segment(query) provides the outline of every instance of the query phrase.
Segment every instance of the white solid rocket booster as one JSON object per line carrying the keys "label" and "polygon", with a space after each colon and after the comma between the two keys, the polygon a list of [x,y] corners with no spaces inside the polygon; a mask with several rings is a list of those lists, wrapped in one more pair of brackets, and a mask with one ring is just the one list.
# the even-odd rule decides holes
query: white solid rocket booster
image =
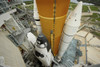
{"label": "white solid rocket booster", "polygon": [[34,0],[34,17],[37,28],[37,33],[40,34],[42,33],[40,21],[38,12],[36,2],[36,0]]}
{"label": "white solid rocket booster", "polygon": [[80,25],[81,20],[80,22],[81,18],[82,8],[82,2],[79,2],[77,6],[74,10],[75,11],[71,12],[70,16],[68,18],[67,22],[64,27],[61,39],[60,44],[59,53],[58,51],[58,55],[57,58],[58,56],[58,61],[62,59],[61,58],[65,52],[68,47],[74,36],[77,32],[78,29]]}

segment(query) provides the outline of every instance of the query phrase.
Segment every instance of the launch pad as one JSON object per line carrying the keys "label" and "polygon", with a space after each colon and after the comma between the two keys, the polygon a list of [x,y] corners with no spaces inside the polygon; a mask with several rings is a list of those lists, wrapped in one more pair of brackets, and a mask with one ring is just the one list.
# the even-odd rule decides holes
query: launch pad
{"label": "launch pad", "polygon": [[[69,8],[70,0],[34,0],[32,4],[27,4],[25,1],[25,3],[21,0],[1,0],[0,3],[0,38],[0,66],[5,67],[84,67],[82,66],[87,67],[91,65],[93,66],[90,67],[96,67],[100,66],[100,65],[92,65],[93,64],[97,63],[87,57],[91,55],[96,56],[92,54],[92,51],[95,51],[94,54],[97,54],[99,57],[99,51],[92,49],[94,50],[91,50],[90,46],[94,47],[99,50],[99,48],[100,46],[96,45],[93,45],[93,42],[96,41],[94,44],[98,44],[99,43],[99,39],[98,39],[93,35],[88,32],[87,33],[83,31],[81,33],[81,30],[85,27],[91,28],[92,30],[96,29],[91,27],[91,26],[86,25],[89,23],[83,25],[81,24],[82,10],[82,2],[79,2],[76,7],[76,8],[71,11]],[[32,10],[29,8],[31,5]],[[94,61],[98,61],[100,59],[98,59]],[[87,50],[90,49],[89,51]],[[89,53],[90,55],[87,54]]]}

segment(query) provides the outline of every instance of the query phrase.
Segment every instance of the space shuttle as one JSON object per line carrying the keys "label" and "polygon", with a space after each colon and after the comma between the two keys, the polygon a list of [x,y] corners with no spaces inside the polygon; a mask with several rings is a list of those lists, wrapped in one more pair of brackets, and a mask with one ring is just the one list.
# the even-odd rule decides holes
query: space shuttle
{"label": "space shuttle", "polygon": [[[39,34],[37,38],[31,33],[27,34],[29,36],[27,36],[29,41],[34,45],[34,53],[37,58],[41,61],[43,65],[48,67],[51,66],[51,65],[53,61],[55,56],[57,57],[57,61],[59,62],[67,49],[74,36],[77,32],[80,25],[82,12],[82,2],[79,2],[77,6],[69,15],[67,19],[67,20],[66,24],[65,21],[66,19],[69,6],[70,0],[35,0],[34,2],[34,6],[38,6],[34,8],[35,12],[34,13],[35,17],[34,15],[35,20],[38,15],[38,17],[36,21],[37,24],[39,19],[39,24],[42,26],[38,28],[41,28],[41,33]],[[33,38],[35,40],[32,40],[32,36]],[[36,30],[39,31],[40,31],[40,30]]]}
{"label": "space shuttle", "polygon": [[35,56],[41,61],[43,65],[48,67],[49,65],[50,67],[53,60],[54,57],[53,56],[51,49],[51,47],[47,39],[43,34],[39,34],[37,38],[36,37],[35,35],[30,32],[28,34],[27,32],[27,37],[29,42],[31,43],[34,48],[34,52],[33,50]]}

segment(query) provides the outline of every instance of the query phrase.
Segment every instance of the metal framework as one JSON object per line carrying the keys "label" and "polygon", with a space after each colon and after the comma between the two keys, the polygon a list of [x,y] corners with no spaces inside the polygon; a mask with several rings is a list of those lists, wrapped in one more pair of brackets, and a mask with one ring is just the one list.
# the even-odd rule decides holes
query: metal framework
{"label": "metal framework", "polygon": [[18,4],[22,3],[22,0],[0,0],[0,14],[4,13],[10,10],[10,6],[11,7]]}

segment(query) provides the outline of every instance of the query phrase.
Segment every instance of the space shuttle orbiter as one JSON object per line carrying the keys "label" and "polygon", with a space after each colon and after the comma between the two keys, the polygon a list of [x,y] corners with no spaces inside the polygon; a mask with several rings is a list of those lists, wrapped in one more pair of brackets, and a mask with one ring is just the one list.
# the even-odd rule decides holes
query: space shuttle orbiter
{"label": "space shuttle orbiter", "polygon": [[34,51],[33,51],[35,56],[41,61],[43,65],[48,67],[52,65],[51,64],[54,58],[51,50],[51,46],[48,41],[46,37],[42,34],[39,34],[39,35],[36,39],[35,35],[30,32],[28,34],[27,32],[27,37],[29,42],[33,45],[34,49]]}

